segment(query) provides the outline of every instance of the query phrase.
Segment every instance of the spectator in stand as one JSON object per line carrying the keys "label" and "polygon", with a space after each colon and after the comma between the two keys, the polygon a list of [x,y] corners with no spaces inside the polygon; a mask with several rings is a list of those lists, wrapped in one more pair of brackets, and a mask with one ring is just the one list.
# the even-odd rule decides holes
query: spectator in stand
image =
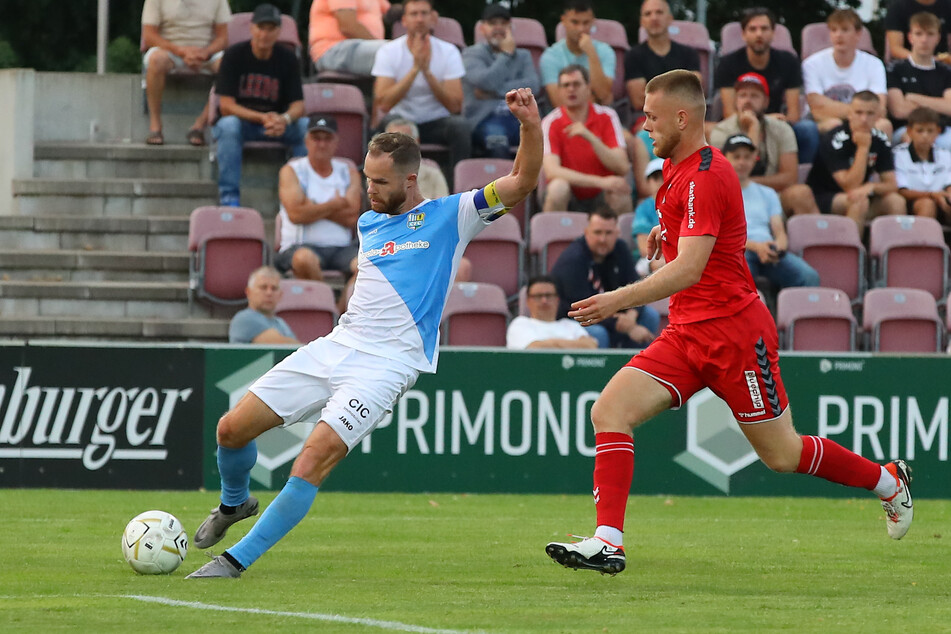
{"label": "spectator in stand", "polygon": [[899,193],[906,199],[908,212],[914,215],[940,219],[945,225],[951,221],[951,151],[937,146],[935,142],[938,137],[941,126],[939,114],[927,108],[917,108],[909,114],[907,131],[910,141],[896,146],[893,151],[896,179]]}
{"label": "spectator in stand", "polygon": [[697,52],[691,48],[670,40],[669,28],[674,19],[669,4],[664,0],[645,0],[640,9],[640,26],[647,32],[647,40],[632,47],[625,55],[624,62],[625,84],[633,110],[638,112],[643,111],[646,83],[655,76],[674,69],[684,69],[692,71],[700,78],[700,61]]}
{"label": "spectator in stand", "polygon": [[747,72],[739,77],[730,91],[734,98],[733,114],[716,125],[709,135],[711,146],[722,147],[728,138],[738,134],[744,135],[754,141],[756,147],[755,162],[752,172],[754,182],[773,188],[781,195],[783,207],[792,214],[819,213],[814,197],[810,189],[805,184],[797,184],[798,173],[796,139],[792,127],[786,122],[778,118],[768,116],[765,111],[770,97],[770,88],[766,79],[757,73]]}
{"label": "spectator in stand", "polygon": [[542,211],[570,210],[591,212],[605,203],[617,214],[633,210],[631,191],[627,178],[630,173],[630,164],[618,116],[612,108],[592,103],[587,70],[579,65],[569,65],[561,70],[558,77],[559,93],[563,104],[546,116],[542,121],[544,140],[543,170],[548,182]]}
{"label": "spectator in stand", "polygon": [[[161,115],[162,97],[168,72],[174,69],[188,69],[195,73],[212,74],[217,72],[228,40],[227,26],[232,16],[227,0],[199,0],[187,3],[176,0],[145,0],[142,13],[142,42],[147,49],[142,61],[145,77],[150,131],[145,143],[152,145],[162,145],[164,141]],[[186,138],[191,145],[200,146],[205,144],[204,132],[208,119],[207,104],[189,130]]]}
{"label": "spectator in stand", "polygon": [[[558,317],[566,317],[571,304],[596,294],[607,292],[634,282],[638,279],[632,254],[624,242],[619,240],[618,218],[610,208],[602,206],[590,213],[584,235],[571,242],[558,258],[550,273],[556,284],[560,300]],[[600,348],[620,348],[643,347],[657,336],[660,323],[659,313],[650,306],[642,306],[619,313],[614,317],[587,328],[589,334],[597,340]]]}
{"label": "spectator in stand", "polygon": [[[856,221],[861,236],[867,219],[882,214],[904,214],[906,210],[905,200],[898,192],[891,149],[888,137],[873,126],[880,116],[881,107],[878,95],[869,91],[860,91],[853,95],[846,122],[823,135],[816,160],[809,173],[807,183],[813,190],[820,209],[823,213],[833,213],[846,216]],[[869,182],[873,172],[879,175],[879,182]]]}
{"label": "spectator in stand", "polygon": [[[440,169],[432,163],[424,160],[420,165],[417,177],[417,185],[424,198],[433,199],[449,196],[449,188],[444,175]],[[389,121],[385,128],[385,132],[396,132],[408,135],[419,143],[419,130],[415,123],[405,119],[397,118]]]}
{"label": "spectator in stand", "polygon": [[516,48],[511,28],[511,14],[505,6],[500,4],[488,4],[484,10],[480,28],[486,41],[469,47],[461,53],[466,74],[463,79],[464,99],[464,114],[473,130],[473,144],[479,154],[495,158],[509,158],[513,156],[511,149],[519,144],[519,122],[510,112],[505,101],[505,92],[520,87],[527,87],[537,94],[539,90],[539,82],[530,51]]}
{"label": "spectator in stand", "polygon": [[289,50],[276,44],[280,32],[281,12],[271,4],[262,4],[255,8],[252,19],[250,40],[232,45],[225,51],[216,84],[221,117],[212,129],[217,143],[218,178],[220,205],[239,206],[243,142],[265,140],[278,141],[290,148],[294,156],[303,156],[307,153],[304,143],[307,128],[298,58]]}
{"label": "spectator in stand", "polygon": [[329,269],[342,272],[348,278],[356,272],[357,244],[354,237],[353,230],[362,211],[362,183],[357,170],[342,159],[335,158],[338,143],[337,122],[332,116],[317,114],[310,116],[306,141],[307,155],[288,162],[279,172],[279,190],[281,226],[281,250],[275,258],[275,267],[283,273],[290,271],[296,279],[323,280],[323,270]]}
{"label": "spectator in stand", "polygon": [[645,180],[647,197],[639,203],[635,210],[635,214],[632,225],[632,236],[635,241],[635,251],[633,255],[637,258],[635,268],[637,275],[642,278],[662,267],[665,263],[663,256],[652,259],[647,259],[646,255],[649,251],[647,243],[650,231],[660,223],[655,202],[655,197],[663,183],[663,159],[655,158],[648,163],[645,172]]}
{"label": "spectator in stand", "polygon": [[[837,9],[826,19],[832,46],[815,53],[803,61],[802,72],[807,101],[813,118],[823,132],[842,124],[849,116],[849,104],[854,94],[861,91],[869,91],[877,95],[882,107],[881,112],[885,112],[887,88],[885,68],[879,57],[857,49],[863,26],[861,19],[853,9]],[[890,137],[893,130],[888,118],[880,117],[874,126]]]}
{"label": "spectator in stand", "polygon": [[449,176],[453,165],[471,156],[471,129],[465,118],[461,116],[463,101],[462,78],[465,72],[460,53],[456,46],[431,35],[430,31],[435,18],[431,0],[407,0],[403,5],[402,23],[406,29],[406,34],[383,45],[377,53],[372,71],[375,81],[373,89],[374,106],[382,113],[386,113],[380,127],[384,128],[389,119],[399,117],[412,121],[418,126],[421,142],[445,144],[449,147],[448,164],[442,167]]}
{"label": "spectator in stand", "polygon": [[787,287],[802,286],[820,286],[819,274],[799,256],[787,252],[788,241],[779,197],[774,190],[754,182],[750,178],[756,159],[756,145],[748,136],[734,135],[728,139],[723,147],[724,155],[736,171],[742,192],[747,227],[746,258],[750,271],[754,278],[760,276],[766,277],[777,291]]}
{"label": "spectator in stand", "polygon": [[277,344],[291,344],[300,343],[286,322],[274,314],[282,294],[280,285],[281,275],[275,268],[264,266],[253,271],[249,277],[246,293],[249,306],[234,315],[229,326],[229,343]]}
{"label": "spectator in stand", "polygon": [[799,163],[812,163],[820,136],[814,120],[801,118],[800,101],[802,82],[801,64],[797,56],[789,52],[772,48],[776,19],[771,10],[760,7],[743,10],[741,20],[742,36],[746,46],[720,58],[715,77],[715,86],[718,90],[723,109],[723,118],[729,118],[735,111],[734,103],[735,91],[734,86],[738,79],[748,73],[755,73],[765,78],[769,98],[765,111],[769,117],[787,121],[793,128],[799,150],[798,157]]}
{"label": "spectator in stand", "polygon": [[938,19],[940,26],[940,33],[936,51],[938,61],[947,64],[951,63],[951,56],[948,52],[948,40],[949,34],[948,25],[951,21],[951,3],[946,0],[892,0],[888,6],[884,21],[885,29],[886,47],[892,60],[903,60],[911,56],[911,45],[906,36],[909,32],[911,16],[921,12],[928,12],[934,14]]}
{"label": "spectator in stand", "polygon": [[941,63],[937,63],[934,53],[941,30],[941,25],[934,13],[920,12],[911,17],[908,38],[911,43],[911,54],[908,58],[894,62],[890,66],[887,73],[888,89],[888,108],[897,129],[893,138],[896,143],[904,139],[906,120],[911,112],[920,107],[926,107],[939,113],[944,132],[938,136],[936,143],[940,148],[951,149],[951,128],[947,128],[951,120],[951,68]]}
{"label": "spectator in stand", "polygon": [[561,70],[570,65],[582,66],[590,78],[591,91],[596,102],[602,104],[610,104],[612,100],[613,84],[616,67],[616,56],[611,46],[591,37],[591,32],[595,19],[592,0],[565,0],[560,20],[565,30],[565,39],[556,42],[543,52],[539,61],[541,81],[545,88],[551,107],[562,106],[562,96],[558,84]]}
{"label": "spectator in stand", "polygon": [[310,11],[309,30],[309,52],[317,70],[337,71],[370,76],[376,52],[385,42],[385,21],[402,7],[398,4],[391,6],[390,0],[313,0]]}
{"label": "spectator in stand", "polygon": [[564,317],[556,320],[559,303],[559,298],[555,285],[554,279],[549,276],[538,276],[529,280],[526,290],[526,303],[530,316],[519,315],[510,322],[506,336],[506,348],[520,350],[530,349],[591,349],[599,347],[597,342],[577,321]]}

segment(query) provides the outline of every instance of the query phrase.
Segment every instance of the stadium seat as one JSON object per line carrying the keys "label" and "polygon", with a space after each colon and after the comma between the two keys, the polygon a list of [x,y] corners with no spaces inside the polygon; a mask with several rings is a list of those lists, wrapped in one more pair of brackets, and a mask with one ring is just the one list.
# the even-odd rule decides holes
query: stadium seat
{"label": "stadium seat", "polygon": [[777,299],[776,321],[782,347],[787,350],[840,352],[856,350],[856,320],[853,314],[849,297],[842,290],[818,287],[791,287],[780,290]]}
{"label": "stadium seat", "polygon": [[[458,21],[451,17],[439,16],[437,23],[431,33],[438,38],[455,45],[460,51],[467,46],[461,25]],[[405,34],[406,30],[402,22],[395,22],[392,27],[392,38],[395,39]]]}
{"label": "stadium seat", "polygon": [[790,251],[801,256],[819,273],[822,287],[844,290],[853,304],[859,303],[866,287],[865,276],[865,248],[861,241],[854,221],[843,216],[825,215],[797,215],[787,221],[788,247]]}
{"label": "stadium seat", "polygon": [[441,329],[442,343],[448,345],[471,346],[505,346],[507,325],[509,316],[505,294],[501,287],[491,284],[483,284],[472,282],[454,283],[448,297]]}
{"label": "stadium seat", "polygon": [[[511,17],[511,28],[516,47],[526,49],[531,53],[534,64],[537,72],[539,66],[539,60],[541,55],[548,46],[547,37],[544,26],[537,19],[522,17]],[[482,19],[475,24],[473,42],[476,44],[483,43],[485,39],[481,30]]]}
{"label": "stadium seat", "polygon": [[[806,24],[801,31],[801,59],[805,60],[811,55],[821,50],[831,46],[831,42],[828,27],[825,22]],[[858,49],[879,57],[874,48],[869,30],[863,26],[858,45]]]}
{"label": "stadium seat", "polygon": [[625,242],[628,246],[629,250],[633,251],[636,247],[636,242],[632,234],[632,227],[634,219],[634,212],[627,212],[618,216],[618,222],[619,238]]}
{"label": "stadium seat", "polygon": [[[694,49],[698,55],[700,63],[700,72],[704,95],[710,95],[713,82],[713,54],[715,50],[715,44],[711,41],[707,28],[699,23],[680,20],[674,20],[668,30],[671,40]],[[643,42],[647,40],[647,34],[644,28],[640,26],[638,41]]]}
{"label": "stadium seat", "polygon": [[938,302],[944,302],[948,289],[948,248],[945,243],[941,224],[933,218],[909,216],[883,216],[874,219],[870,225],[869,249],[873,284],[878,286],[916,288],[928,291]]}
{"label": "stadium seat", "polygon": [[[242,12],[233,14],[228,26],[228,46],[249,40],[251,36],[250,31],[253,12]],[[296,22],[294,18],[289,15],[283,14],[281,28],[277,43],[292,49],[300,60],[302,53],[302,46]]]}
{"label": "stadium seat", "polygon": [[333,329],[338,315],[333,290],[327,283],[312,280],[283,279],[280,283],[282,295],[274,313],[285,320],[299,341],[308,342],[327,334]]}
{"label": "stadium seat", "polygon": [[303,85],[305,111],[308,115],[317,113],[333,115],[337,119],[339,144],[337,152],[338,156],[348,158],[356,165],[362,165],[365,157],[367,138],[368,115],[363,95],[359,88],[351,84],[311,83]]}
{"label": "stadium seat", "polygon": [[216,304],[236,306],[246,303],[245,289],[251,272],[269,261],[269,249],[265,236],[262,218],[256,210],[248,208],[207,206],[196,208],[190,216],[188,246],[190,254],[189,279],[189,301],[194,298],[206,300]]}
{"label": "stadium seat", "polygon": [[928,353],[941,352],[944,334],[942,322],[939,317],[934,297],[926,291],[910,288],[879,288],[869,290],[865,295],[863,309],[863,327],[865,331],[867,347],[870,352],[910,352]]}
{"label": "stadium seat", "polygon": [[523,246],[521,233],[517,219],[507,214],[498,218],[476,236],[467,246],[464,254],[472,264],[472,282],[495,284],[502,288],[506,296],[514,298],[517,293],[523,277]]}
{"label": "stadium seat", "polygon": [[[746,46],[742,36],[742,29],[740,21],[734,21],[726,24],[721,28],[721,33],[719,56],[724,56]],[[778,50],[783,50],[799,56],[793,44],[790,31],[784,24],[776,23],[774,27],[774,35],[771,47]]]}
{"label": "stadium seat", "polygon": [[549,272],[563,250],[574,240],[583,235],[585,227],[588,221],[588,215],[582,212],[554,211],[534,214],[530,221],[530,235],[529,249],[533,262],[532,270],[537,274],[545,274]]}
{"label": "stadium seat", "polygon": [[[514,161],[507,159],[476,158],[463,160],[457,163],[454,169],[454,194],[483,187],[493,181],[510,173]],[[528,197],[510,210],[508,214],[515,217],[519,224],[520,230],[525,228],[525,221],[527,214]]]}
{"label": "stadium seat", "polygon": [[[613,101],[623,100],[627,95],[624,79],[624,57],[630,46],[626,31],[623,25],[618,21],[606,19],[596,19],[591,31],[591,37],[611,45],[616,57],[616,67],[612,91]],[[556,26],[555,35],[556,40],[561,40],[565,38],[565,30],[563,25],[560,21]]]}

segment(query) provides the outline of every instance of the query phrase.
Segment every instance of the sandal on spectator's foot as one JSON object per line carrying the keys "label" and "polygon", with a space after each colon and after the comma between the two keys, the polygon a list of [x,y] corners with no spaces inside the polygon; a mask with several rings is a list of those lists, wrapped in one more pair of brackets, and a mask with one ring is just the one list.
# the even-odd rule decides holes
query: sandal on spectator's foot
{"label": "sandal on spectator's foot", "polygon": [[162,131],[151,131],[145,141],[147,145],[164,145],[164,140]]}
{"label": "sandal on spectator's foot", "polygon": [[204,146],[206,144],[204,135],[203,131],[198,129],[193,128],[188,131],[186,136],[188,143],[193,146],[198,147]]}

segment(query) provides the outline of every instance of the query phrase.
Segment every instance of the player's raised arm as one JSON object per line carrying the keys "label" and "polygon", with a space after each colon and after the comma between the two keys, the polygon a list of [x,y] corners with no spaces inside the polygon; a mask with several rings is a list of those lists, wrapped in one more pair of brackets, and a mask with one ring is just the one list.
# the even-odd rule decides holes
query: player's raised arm
{"label": "player's raised arm", "polygon": [[515,206],[529,195],[536,188],[542,162],[543,146],[540,117],[537,104],[530,88],[520,88],[507,92],[506,102],[511,112],[520,122],[520,142],[511,172],[488,186],[486,190],[494,185],[496,195],[504,206],[509,208]]}

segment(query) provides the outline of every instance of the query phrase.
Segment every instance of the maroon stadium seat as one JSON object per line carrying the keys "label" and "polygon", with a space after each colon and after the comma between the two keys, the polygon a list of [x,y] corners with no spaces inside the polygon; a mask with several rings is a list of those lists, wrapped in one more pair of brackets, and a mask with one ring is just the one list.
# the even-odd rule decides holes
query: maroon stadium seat
{"label": "maroon stadium seat", "polygon": [[563,250],[574,240],[582,235],[588,222],[588,214],[581,212],[559,211],[551,211],[534,214],[530,221],[530,252],[533,262],[532,270],[537,274],[545,274],[549,272]]}
{"label": "maroon stadium seat", "polygon": [[850,299],[844,292],[838,289],[815,287],[790,287],[780,290],[777,299],[777,325],[784,349],[804,351],[854,351],[856,347],[856,321],[852,311]]}
{"label": "maroon stadium seat", "polygon": [[[454,169],[454,194],[480,188],[501,177],[509,174],[514,161],[507,159],[479,158],[459,160]],[[515,217],[519,224],[520,230],[525,230],[526,209],[528,197],[510,210],[508,214]]]}
{"label": "maroon stadium seat", "polygon": [[506,343],[506,332],[509,314],[505,294],[501,287],[491,284],[483,284],[472,282],[455,283],[449,293],[441,327],[442,342],[447,345],[472,346],[495,346],[504,347]]}
{"label": "maroon stadium seat", "polygon": [[285,279],[280,282],[282,296],[276,308],[276,315],[285,320],[299,341],[308,342],[327,334],[333,329],[338,315],[332,288],[324,282],[309,280]]}
{"label": "maroon stadium seat", "polygon": [[472,240],[467,247],[464,254],[472,264],[472,281],[477,282],[494,284],[502,288],[507,297],[514,297],[518,291],[523,275],[523,247],[521,233],[517,219],[507,214],[498,218]]}
{"label": "maroon stadium seat", "polygon": [[828,288],[836,288],[846,292],[853,304],[859,303],[866,287],[865,280],[865,248],[861,242],[855,222],[843,216],[825,215],[796,215],[787,222],[788,246],[790,251],[801,256],[819,273],[821,286]]}
{"label": "maroon stadium seat", "polygon": [[947,293],[948,277],[948,248],[945,244],[941,224],[933,218],[909,216],[883,216],[874,219],[870,225],[869,249],[872,260],[872,279],[877,286],[916,288],[927,291],[939,302],[943,302]]}
{"label": "maroon stadium seat", "polygon": [[878,352],[907,352],[932,353],[942,351],[943,335],[943,325],[939,317],[935,300],[931,294],[926,291],[910,288],[879,288],[870,290],[865,294],[863,310],[863,327],[865,331],[869,351]]}
{"label": "maroon stadium seat", "polygon": [[337,120],[339,142],[337,155],[349,159],[356,165],[362,165],[366,156],[368,115],[362,92],[355,85],[328,83],[311,83],[303,85],[305,111],[308,115],[316,113],[332,115]]}
{"label": "maroon stadium seat", "polygon": [[254,209],[238,207],[208,207],[195,208],[190,217],[188,246],[190,254],[190,300],[193,294],[199,299],[222,305],[241,305],[246,303],[245,290],[250,273],[268,262],[269,251],[260,214]]}

